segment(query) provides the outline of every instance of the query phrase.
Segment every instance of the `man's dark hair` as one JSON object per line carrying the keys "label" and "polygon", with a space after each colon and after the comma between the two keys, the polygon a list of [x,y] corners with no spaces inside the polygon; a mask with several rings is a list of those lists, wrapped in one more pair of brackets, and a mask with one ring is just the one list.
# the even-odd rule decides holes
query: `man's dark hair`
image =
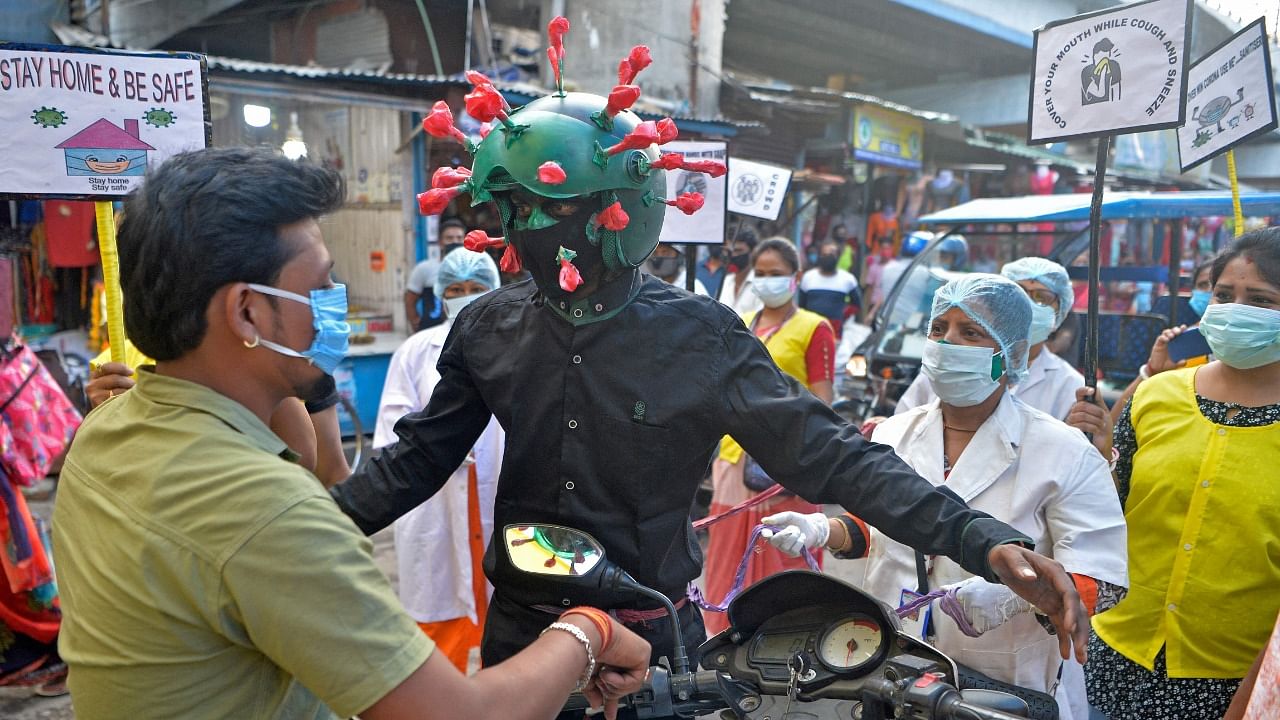
{"label": "man's dark hair", "polygon": [[1104,38],[1095,44],[1093,49],[1092,54],[1097,54],[1101,52],[1109,52],[1114,49],[1114,45],[1108,38]]}
{"label": "man's dark hair", "polygon": [[1239,257],[1243,257],[1257,265],[1259,273],[1265,281],[1280,288],[1280,226],[1273,226],[1245,233],[1239,237],[1213,259],[1212,282],[1215,286],[1229,263]]}
{"label": "man's dark hair", "polygon": [[446,229],[455,227],[461,229],[464,233],[467,231],[467,227],[465,223],[459,219],[455,218],[451,218],[441,222],[439,230],[441,236]]}
{"label": "man's dark hair", "polygon": [[157,361],[173,361],[199,345],[207,329],[206,310],[216,290],[235,281],[273,285],[283,267],[299,250],[279,238],[279,227],[335,211],[345,198],[345,183],[336,172],[285,158],[264,150],[225,147],[175,155],[148,176],[145,183],[128,197],[118,242],[126,333],[138,349]]}

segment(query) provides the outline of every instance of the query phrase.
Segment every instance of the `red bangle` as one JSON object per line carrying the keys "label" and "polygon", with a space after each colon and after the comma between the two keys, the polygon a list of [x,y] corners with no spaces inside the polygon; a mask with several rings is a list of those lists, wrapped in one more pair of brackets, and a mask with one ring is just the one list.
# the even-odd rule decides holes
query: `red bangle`
{"label": "red bangle", "polygon": [[601,638],[600,653],[610,646],[612,638],[612,622],[610,617],[603,611],[593,607],[581,606],[566,611],[561,617],[573,613],[581,615],[589,620],[596,628]]}

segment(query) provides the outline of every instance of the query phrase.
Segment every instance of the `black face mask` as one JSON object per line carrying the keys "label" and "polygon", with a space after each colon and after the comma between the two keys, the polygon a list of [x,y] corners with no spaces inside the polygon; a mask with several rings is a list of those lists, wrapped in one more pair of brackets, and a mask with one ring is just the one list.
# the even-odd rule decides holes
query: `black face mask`
{"label": "black face mask", "polygon": [[833,255],[820,255],[817,261],[817,264],[820,269],[826,272],[830,272],[836,269],[838,261],[838,257]]}
{"label": "black face mask", "polygon": [[675,277],[679,272],[683,258],[676,256],[672,257],[666,256],[661,257],[651,257],[647,260],[649,272],[657,277],[665,279]]}
{"label": "black face mask", "polygon": [[508,226],[508,236],[518,252],[523,265],[530,273],[535,283],[545,296],[555,298],[567,297],[570,293],[565,292],[559,285],[560,262],[556,259],[559,248],[563,247],[578,254],[573,261],[585,285],[596,279],[602,279],[605,272],[602,253],[599,247],[591,244],[586,235],[586,228],[597,210],[596,203],[592,202],[585,205],[571,216],[562,219],[553,226],[537,230],[517,230]]}
{"label": "black face mask", "polygon": [[729,259],[731,264],[739,271],[745,270],[748,266],[750,258],[750,252],[746,253],[731,255]]}

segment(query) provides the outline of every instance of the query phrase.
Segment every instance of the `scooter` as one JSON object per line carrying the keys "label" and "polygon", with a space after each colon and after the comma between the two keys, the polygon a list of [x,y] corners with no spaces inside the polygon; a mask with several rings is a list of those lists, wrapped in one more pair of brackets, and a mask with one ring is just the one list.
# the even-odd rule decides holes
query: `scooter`
{"label": "scooter", "polygon": [[[1027,703],[1013,694],[992,690],[958,690],[959,672],[954,661],[934,648],[902,632],[894,611],[858,588],[817,572],[793,570],[766,578],[743,591],[728,607],[729,628],[701,645],[702,670],[690,669],[678,622],[673,622],[674,656],[665,664],[652,667],[644,688],[622,700],[640,719],[693,718],[716,712],[721,720],[746,720],[768,705],[772,720],[839,718],[847,720],[1014,720],[1030,716]],[[635,581],[626,571],[606,559],[603,547],[590,534],[564,526],[530,524],[505,526],[502,537],[513,567],[569,588],[635,593],[660,602],[674,619],[678,617],[668,597]],[[564,710],[586,710],[589,704],[582,695],[571,696]]]}

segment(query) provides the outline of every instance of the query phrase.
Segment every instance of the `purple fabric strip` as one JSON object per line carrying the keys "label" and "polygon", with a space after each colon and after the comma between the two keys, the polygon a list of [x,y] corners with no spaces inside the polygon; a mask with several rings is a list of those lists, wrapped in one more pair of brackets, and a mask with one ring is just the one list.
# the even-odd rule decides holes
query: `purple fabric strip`
{"label": "purple fabric strip", "polygon": [[[753,529],[745,552],[738,566],[735,576],[734,584],[720,603],[712,603],[694,583],[690,583],[687,589],[688,598],[704,610],[714,612],[725,612],[730,604],[742,591],[749,562],[757,542],[767,526],[760,524]],[[821,571],[813,555],[808,548],[803,548],[802,554],[809,568],[817,573]]]}

